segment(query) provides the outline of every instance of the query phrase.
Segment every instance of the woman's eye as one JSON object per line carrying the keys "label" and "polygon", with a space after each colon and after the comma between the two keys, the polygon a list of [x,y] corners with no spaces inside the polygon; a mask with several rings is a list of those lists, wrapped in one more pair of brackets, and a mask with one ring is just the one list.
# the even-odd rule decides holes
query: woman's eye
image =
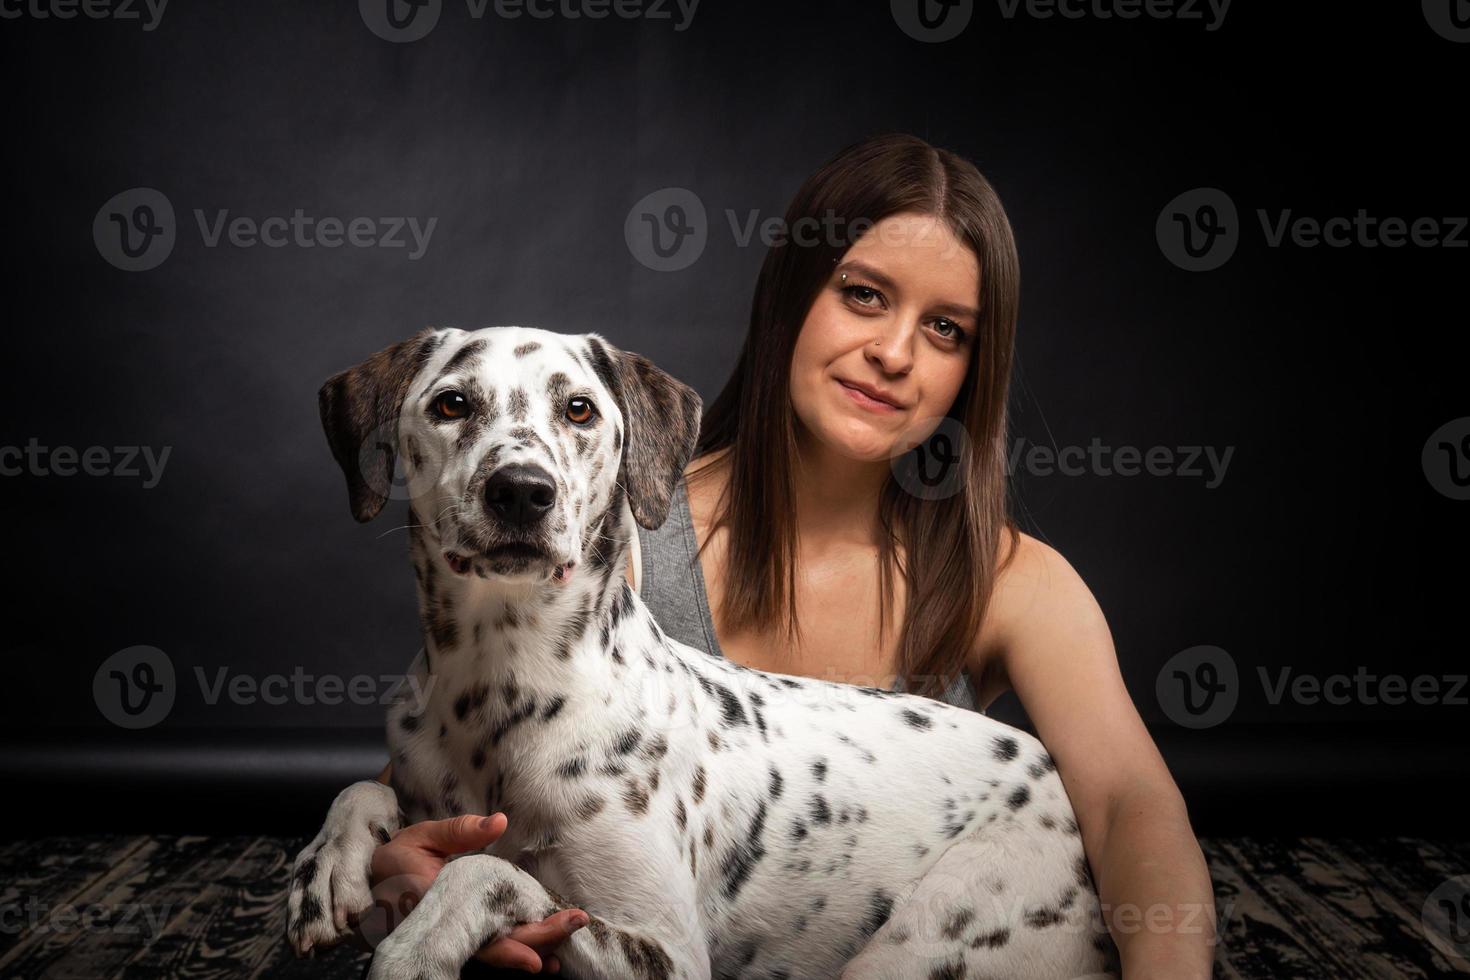
{"label": "woman's eye", "polygon": [[874,288],[861,285],[848,285],[843,288],[843,292],[851,299],[859,305],[864,306],[874,306],[875,302],[881,300],[881,294]]}
{"label": "woman's eye", "polygon": [[571,421],[577,424],[585,424],[593,420],[596,414],[594,407],[589,399],[580,396],[570,399],[566,412],[566,417]]}
{"label": "woman's eye", "polygon": [[468,400],[458,391],[446,391],[437,396],[431,405],[432,414],[441,419],[450,420],[462,419],[468,415],[470,410]]}
{"label": "woman's eye", "polygon": [[936,330],[940,332],[941,336],[949,340],[963,340],[965,336],[965,332],[958,324],[951,320],[941,318],[935,322]]}

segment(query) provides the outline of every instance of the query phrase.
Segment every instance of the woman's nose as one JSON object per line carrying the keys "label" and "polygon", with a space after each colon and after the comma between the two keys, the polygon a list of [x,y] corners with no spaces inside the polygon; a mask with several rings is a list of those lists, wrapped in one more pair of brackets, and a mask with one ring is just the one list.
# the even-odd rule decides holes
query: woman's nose
{"label": "woman's nose", "polygon": [[904,374],[911,368],[913,359],[912,342],[914,331],[912,325],[891,324],[888,329],[880,330],[866,345],[865,356],[886,374]]}

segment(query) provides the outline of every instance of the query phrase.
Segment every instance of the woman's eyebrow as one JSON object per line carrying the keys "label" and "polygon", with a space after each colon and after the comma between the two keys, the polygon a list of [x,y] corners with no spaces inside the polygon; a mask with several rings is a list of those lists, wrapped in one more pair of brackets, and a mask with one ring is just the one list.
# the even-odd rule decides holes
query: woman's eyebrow
{"label": "woman's eyebrow", "polygon": [[[890,277],[869,264],[856,260],[851,260],[838,266],[834,273],[839,275],[844,272],[855,273],[871,280],[878,286],[888,292],[895,293],[899,292],[897,285]],[[979,320],[979,312],[977,308],[965,304],[944,302],[934,305],[931,311],[946,315]]]}

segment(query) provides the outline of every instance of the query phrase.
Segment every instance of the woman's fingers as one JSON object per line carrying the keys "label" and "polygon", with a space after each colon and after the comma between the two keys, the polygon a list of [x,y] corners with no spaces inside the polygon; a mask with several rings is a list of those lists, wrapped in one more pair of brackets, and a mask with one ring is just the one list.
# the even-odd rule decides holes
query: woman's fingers
{"label": "woman's fingers", "polygon": [[566,909],[558,912],[538,922],[527,923],[514,927],[508,935],[511,938],[536,949],[548,952],[555,948],[588,923],[588,914],[579,909]]}
{"label": "woman's fingers", "polygon": [[393,839],[393,843],[405,838],[405,842],[447,855],[479,850],[491,844],[503,834],[508,824],[508,819],[502,812],[487,816],[466,814],[443,820],[423,821],[403,829]]}
{"label": "woman's fingers", "polygon": [[540,955],[530,947],[507,936],[486,945],[476,952],[475,958],[496,967],[522,970],[531,973],[540,973],[543,965]]}
{"label": "woman's fingers", "polygon": [[539,922],[527,923],[517,926],[506,936],[482,947],[475,957],[495,966],[520,969],[535,973],[544,967],[547,973],[560,972],[560,962],[551,954],[553,950],[589,921],[588,914],[579,909],[565,909]]}

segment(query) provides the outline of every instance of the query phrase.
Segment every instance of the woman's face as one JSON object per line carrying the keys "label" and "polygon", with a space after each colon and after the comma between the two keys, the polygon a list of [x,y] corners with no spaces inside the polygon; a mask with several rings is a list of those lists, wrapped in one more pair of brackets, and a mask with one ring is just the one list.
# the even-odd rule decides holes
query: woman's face
{"label": "woman's face", "polygon": [[855,460],[884,460],[900,454],[927,437],[951,407],[966,375],[978,329],[979,264],[977,256],[940,221],[918,214],[896,214],[876,224],[845,253],[814,302],[798,336],[793,355],[790,390],[794,411],[807,430],[832,451]]}

